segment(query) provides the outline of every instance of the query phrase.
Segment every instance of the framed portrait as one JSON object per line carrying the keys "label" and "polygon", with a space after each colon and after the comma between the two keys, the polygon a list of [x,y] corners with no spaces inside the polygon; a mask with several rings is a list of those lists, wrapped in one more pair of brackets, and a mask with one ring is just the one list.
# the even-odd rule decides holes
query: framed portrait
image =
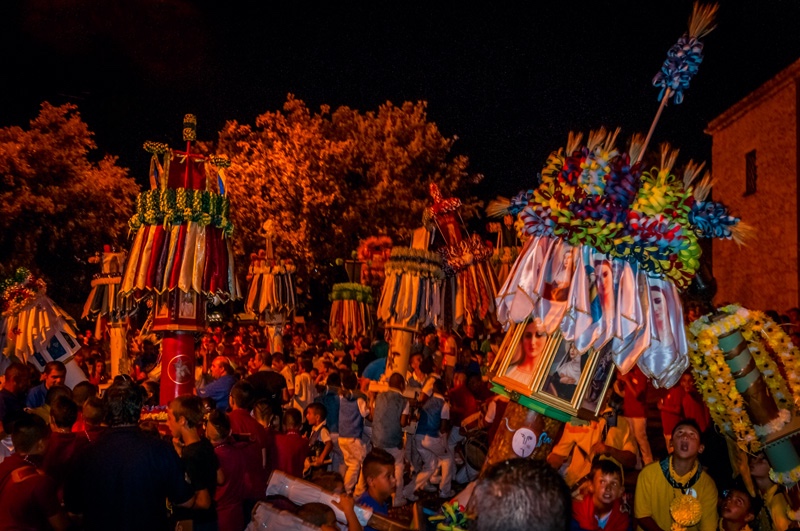
{"label": "framed portrait", "polygon": [[541,367],[552,348],[551,338],[544,332],[541,320],[529,318],[521,323],[511,325],[502,343],[495,362],[495,376],[493,380],[496,384],[506,389],[530,396],[542,379]]}
{"label": "framed portrait", "polygon": [[566,341],[559,330],[549,336],[543,332],[539,319],[529,319],[522,323],[511,326],[502,344],[496,361],[493,382],[507,391],[514,391],[544,406],[558,410],[566,415],[589,419],[597,416],[607,390],[613,377],[614,369],[610,345],[598,351],[591,349],[581,354],[571,341]]}
{"label": "framed portrait", "polygon": [[616,372],[613,362],[611,348],[610,344],[602,348],[595,357],[590,373],[591,376],[588,381],[586,387],[579,409],[579,416],[582,418],[593,418],[599,416],[601,407],[602,407],[606,393],[613,381]]}

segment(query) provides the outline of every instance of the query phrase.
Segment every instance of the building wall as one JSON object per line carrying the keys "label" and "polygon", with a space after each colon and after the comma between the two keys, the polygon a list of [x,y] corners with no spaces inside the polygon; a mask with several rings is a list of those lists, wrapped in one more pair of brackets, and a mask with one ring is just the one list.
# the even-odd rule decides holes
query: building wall
{"label": "building wall", "polygon": [[[798,219],[797,92],[797,84],[793,81],[784,84],[778,91],[754,102],[728,123],[713,132],[712,172],[718,182],[713,189],[713,198],[726,204],[734,214],[755,228],[756,232],[749,244],[740,248],[734,242],[716,240],[713,244],[713,270],[719,287],[715,303],[739,302],[746,307],[763,310],[774,309],[781,312],[798,305]],[[745,154],[756,149],[757,179],[757,193],[745,196],[746,167]]]}

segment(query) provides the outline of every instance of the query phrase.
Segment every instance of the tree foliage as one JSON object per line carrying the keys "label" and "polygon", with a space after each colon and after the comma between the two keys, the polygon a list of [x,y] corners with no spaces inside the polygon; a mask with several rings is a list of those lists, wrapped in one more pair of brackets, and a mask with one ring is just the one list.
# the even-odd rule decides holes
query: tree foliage
{"label": "tree foliage", "polygon": [[264,246],[263,221],[272,220],[276,226],[275,244],[280,257],[294,259],[302,278],[326,276],[335,258],[347,258],[357,247],[360,239],[381,234],[391,235],[396,244],[409,244],[411,232],[421,225],[424,208],[430,206],[429,183],[437,183],[444,196],[459,196],[465,204],[464,215],[471,214],[478,205],[473,198],[466,198],[470,185],[478,182],[482,176],[468,174],[468,157],[451,155],[451,150],[456,139],[443,137],[435,123],[428,121],[425,102],[406,103],[398,107],[388,102],[375,111],[363,112],[342,106],[333,112],[325,105],[315,114],[290,94],[281,112],[267,112],[257,117],[254,126],[229,121],[220,133],[217,149],[231,158],[232,165],[228,172],[228,188],[236,230],[235,239],[240,252],[252,252]]}
{"label": "tree foliage", "polygon": [[132,213],[138,186],[125,168],[118,166],[116,158],[109,155],[93,162],[91,155],[96,146],[93,140],[93,134],[82,120],[76,106],[70,104],[59,106],[43,103],[38,116],[31,121],[27,129],[15,126],[0,128],[0,256],[0,276],[6,276],[16,267],[25,266],[44,277],[48,284],[48,291],[59,304],[77,303],[89,293],[91,275],[97,271],[96,266],[87,266],[84,260],[107,244],[123,247],[127,231],[126,220]]}

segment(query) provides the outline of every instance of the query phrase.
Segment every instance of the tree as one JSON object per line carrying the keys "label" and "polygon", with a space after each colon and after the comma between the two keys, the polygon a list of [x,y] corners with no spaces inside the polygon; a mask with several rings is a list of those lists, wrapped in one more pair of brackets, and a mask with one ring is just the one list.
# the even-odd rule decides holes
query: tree
{"label": "tree", "polygon": [[276,248],[297,264],[300,278],[326,278],[336,258],[347,257],[357,248],[360,239],[381,234],[390,235],[397,244],[409,243],[411,231],[422,225],[423,210],[430,205],[429,184],[435,182],[446,196],[461,196],[465,204],[464,215],[472,214],[478,206],[474,198],[463,198],[470,184],[478,183],[482,176],[467,173],[468,159],[464,156],[451,156],[451,150],[456,139],[443,137],[435,123],[428,122],[425,102],[405,103],[398,108],[389,102],[366,114],[344,106],[331,113],[329,106],[322,106],[320,112],[312,114],[303,102],[290,94],[281,112],[268,112],[258,117],[254,126],[229,121],[220,133],[217,149],[231,158],[232,165],[227,174],[238,251],[244,253],[264,247],[261,225],[269,218],[276,226]]}
{"label": "tree", "polygon": [[45,102],[27,129],[15,126],[0,128],[0,268],[0,277],[8,276],[16,267],[24,266],[41,275],[48,282],[48,292],[58,304],[82,303],[90,288],[89,280],[97,267],[84,265],[86,259],[107,244],[122,246],[127,233],[127,220],[132,214],[138,186],[125,168],[117,166],[117,158],[107,155],[95,162],[90,159],[91,152],[96,148],[92,133],[82,120],[75,105],[54,106]]}

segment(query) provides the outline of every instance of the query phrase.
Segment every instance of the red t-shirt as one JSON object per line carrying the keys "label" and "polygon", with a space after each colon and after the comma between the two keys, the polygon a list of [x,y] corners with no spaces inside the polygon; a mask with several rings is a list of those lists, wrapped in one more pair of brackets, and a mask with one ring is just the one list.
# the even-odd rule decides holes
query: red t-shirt
{"label": "red t-shirt", "polygon": [[57,492],[57,485],[54,479],[41,473],[27,463],[21,456],[15,454],[6,458],[0,465],[0,520],[3,528],[19,530],[34,530],[50,528],[47,519],[57,514],[60,508]]}
{"label": "red t-shirt", "polygon": [[286,433],[279,433],[275,435],[275,444],[274,451],[272,455],[272,466],[273,470],[279,470],[295,477],[302,478],[303,474],[305,460],[309,452],[308,440],[304,438],[296,431],[291,431]]}
{"label": "red t-shirt", "polygon": [[710,421],[710,414],[706,405],[700,398],[694,395],[694,393],[684,393],[682,402],[684,415],[687,418],[694,419],[697,423],[702,433],[705,432],[709,425]]}
{"label": "red t-shirt", "polygon": [[[240,531],[246,527],[244,520],[243,504],[247,491],[245,478],[247,469],[247,458],[245,453],[247,445],[252,447],[252,443],[239,443],[229,439],[213,448],[215,452],[224,475],[224,483],[217,486],[214,497],[216,504],[219,531]],[[262,498],[265,494],[264,488],[261,492]]]}
{"label": "red t-shirt", "polygon": [[622,511],[621,499],[615,500],[605,526],[601,529],[595,514],[594,502],[591,495],[586,495],[582,500],[574,499],[572,503],[573,520],[577,523],[580,529],[587,531],[628,531],[630,528],[630,514]]}
{"label": "red t-shirt", "polygon": [[[272,470],[271,457],[274,452],[274,434],[267,430],[252,417],[246,409],[235,409],[229,415],[231,426],[231,432],[241,440],[247,440],[252,442],[243,448],[247,462],[247,472],[245,480],[248,488],[247,498],[252,499],[258,499],[263,497],[267,481]],[[266,463],[262,462],[266,455]]]}
{"label": "red t-shirt", "polygon": [[450,405],[450,420],[453,426],[457,427],[461,425],[462,420],[481,410],[479,403],[466,385],[463,385],[451,390],[448,394]]}

